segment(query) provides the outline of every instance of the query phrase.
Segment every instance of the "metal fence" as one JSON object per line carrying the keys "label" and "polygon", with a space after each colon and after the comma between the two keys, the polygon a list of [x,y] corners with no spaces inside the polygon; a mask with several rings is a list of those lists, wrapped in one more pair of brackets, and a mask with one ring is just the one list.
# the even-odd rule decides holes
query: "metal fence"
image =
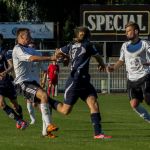
{"label": "metal fence", "polygon": [[[116,71],[112,73],[102,72],[98,72],[97,69],[97,63],[96,63],[92,60],[91,59],[89,70],[89,72],[91,76],[91,82],[95,88],[96,88],[97,92],[107,93],[118,92],[126,92],[126,80],[127,82],[126,75],[125,66],[123,66],[119,69]],[[59,90],[56,92],[64,92],[65,88],[65,83],[70,72],[70,67],[64,67],[63,64],[60,63],[59,65],[60,67],[59,79],[57,89]],[[48,56],[52,55],[54,52],[54,50],[38,50],[41,51],[43,55]],[[115,62],[118,58],[116,58],[112,57],[114,58],[109,58],[109,63]],[[48,66],[50,62],[43,62],[45,66],[45,68],[48,67]],[[42,77],[41,72],[39,73],[40,77]],[[10,52],[12,52],[11,49]]]}
{"label": "metal fence", "polygon": [[[125,66],[123,66],[116,71],[112,73],[102,72],[98,72],[97,69],[97,63],[93,60],[95,59],[91,59],[90,65],[89,68],[89,72],[91,76],[91,82],[95,88],[96,88],[97,92],[107,93],[111,93],[116,92],[116,93],[121,92],[126,92],[127,85],[126,84],[127,78],[126,80],[126,75]],[[59,65],[60,67],[59,79],[57,88],[58,90],[58,92],[64,92],[65,88],[65,83],[70,72],[70,66],[66,67],[62,66],[64,65],[60,63]],[[55,51],[53,50],[43,50],[41,51],[43,55],[50,55]],[[114,61],[115,63],[118,59],[118,57],[109,57],[108,62],[109,63],[113,64]],[[49,62],[45,62],[46,67],[48,67]]]}
{"label": "metal fence", "polygon": [[[97,92],[107,93],[118,92],[126,92],[126,74],[125,67],[123,66],[118,70],[112,73],[102,72],[98,72],[97,69],[97,64],[95,63],[90,63],[90,67],[89,72],[91,76],[91,82],[95,88],[96,88]],[[68,67],[63,67],[61,63],[60,65],[60,69],[58,85],[58,92],[63,92],[65,87],[65,83],[68,76],[70,72],[70,68]]]}

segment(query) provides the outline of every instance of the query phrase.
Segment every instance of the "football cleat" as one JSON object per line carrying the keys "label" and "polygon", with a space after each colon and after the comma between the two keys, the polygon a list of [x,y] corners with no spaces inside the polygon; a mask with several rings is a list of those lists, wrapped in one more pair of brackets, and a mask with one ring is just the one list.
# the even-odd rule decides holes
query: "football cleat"
{"label": "football cleat", "polygon": [[48,125],[47,130],[48,135],[50,133],[53,131],[57,131],[58,129],[59,128],[55,125],[52,124]]}
{"label": "football cleat", "polygon": [[28,127],[28,123],[24,121],[21,121],[21,128],[22,130]]}
{"label": "football cleat", "polygon": [[16,124],[16,128],[19,129],[21,128],[21,124],[20,121],[17,121]]}
{"label": "football cleat", "polygon": [[43,135],[43,137],[50,138],[56,138],[57,136],[49,132],[47,135]]}
{"label": "football cleat", "polygon": [[94,139],[108,139],[112,138],[112,136],[104,135],[105,134],[101,134],[94,136]]}
{"label": "football cleat", "polygon": [[28,123],[22,120],[18,120],[20,121],[17,121],[16,126],[17,129],[21,129],[22,130],[28,127]]}

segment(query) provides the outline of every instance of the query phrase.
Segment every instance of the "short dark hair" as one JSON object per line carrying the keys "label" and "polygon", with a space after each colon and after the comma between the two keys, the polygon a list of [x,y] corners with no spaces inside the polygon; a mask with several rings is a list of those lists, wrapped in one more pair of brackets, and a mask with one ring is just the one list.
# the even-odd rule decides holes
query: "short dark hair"
{"label": "short dark hair", "polygon": [[128,26],[132,26],[136,31],[137,29],[139,33],[140,31],[140,29],[138,24],[134,22],[131,21],[129,22],[125,25],[125,28],[130,27]]}
{"label": "short dark hair", "polygon": [[87,27],[79,26],[80,27],[76,27],[74,30],[74,34],[75,38],[78,36],[79,32],[84,32],[85,34],[84,39],[85,37],[85,39],[90,37],[91,35],[90,31]]}
{"label": "short dark hair", "polygon": [[0,33],[0,39],[3,40],[4,38],[3,39],[3,34]]}

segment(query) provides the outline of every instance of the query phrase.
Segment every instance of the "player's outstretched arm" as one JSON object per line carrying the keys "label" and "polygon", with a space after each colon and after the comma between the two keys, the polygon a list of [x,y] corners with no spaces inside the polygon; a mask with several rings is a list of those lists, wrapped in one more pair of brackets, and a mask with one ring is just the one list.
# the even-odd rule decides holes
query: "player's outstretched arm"
{"label": "player's outstretched arm", "polygon": [[112,72],[120,68],[124,63],[124,61],[118,60],[115,64],[111,65],[108,65],[106,68],[107,72]]}
{"label": "player's outstretched arm", "polygon": [[29,57],[29,61],[35,62],[38,61],[56,61],[56,59],[55,55],[49,56],[39,56],[33,55]]}

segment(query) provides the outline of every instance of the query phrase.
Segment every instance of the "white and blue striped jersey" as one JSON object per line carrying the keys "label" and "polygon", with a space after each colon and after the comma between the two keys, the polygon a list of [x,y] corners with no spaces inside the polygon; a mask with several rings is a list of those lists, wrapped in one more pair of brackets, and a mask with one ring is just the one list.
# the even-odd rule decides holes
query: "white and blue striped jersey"
{"label": "white and blue striped jersey", "polygon": [[139,39],[140,40],[136,43],[131,43],[131,41],[130,41],[123,43],[122,47],[121,48],[120,56],[119,60],[124,61],[126,66],[127,76],[128,79],[132,81],[136,81],[141,78],[148,74],[149,67],[142,64],[148,62],[150,57],[149,58],[150,52],[150,45],[148,41]]}

